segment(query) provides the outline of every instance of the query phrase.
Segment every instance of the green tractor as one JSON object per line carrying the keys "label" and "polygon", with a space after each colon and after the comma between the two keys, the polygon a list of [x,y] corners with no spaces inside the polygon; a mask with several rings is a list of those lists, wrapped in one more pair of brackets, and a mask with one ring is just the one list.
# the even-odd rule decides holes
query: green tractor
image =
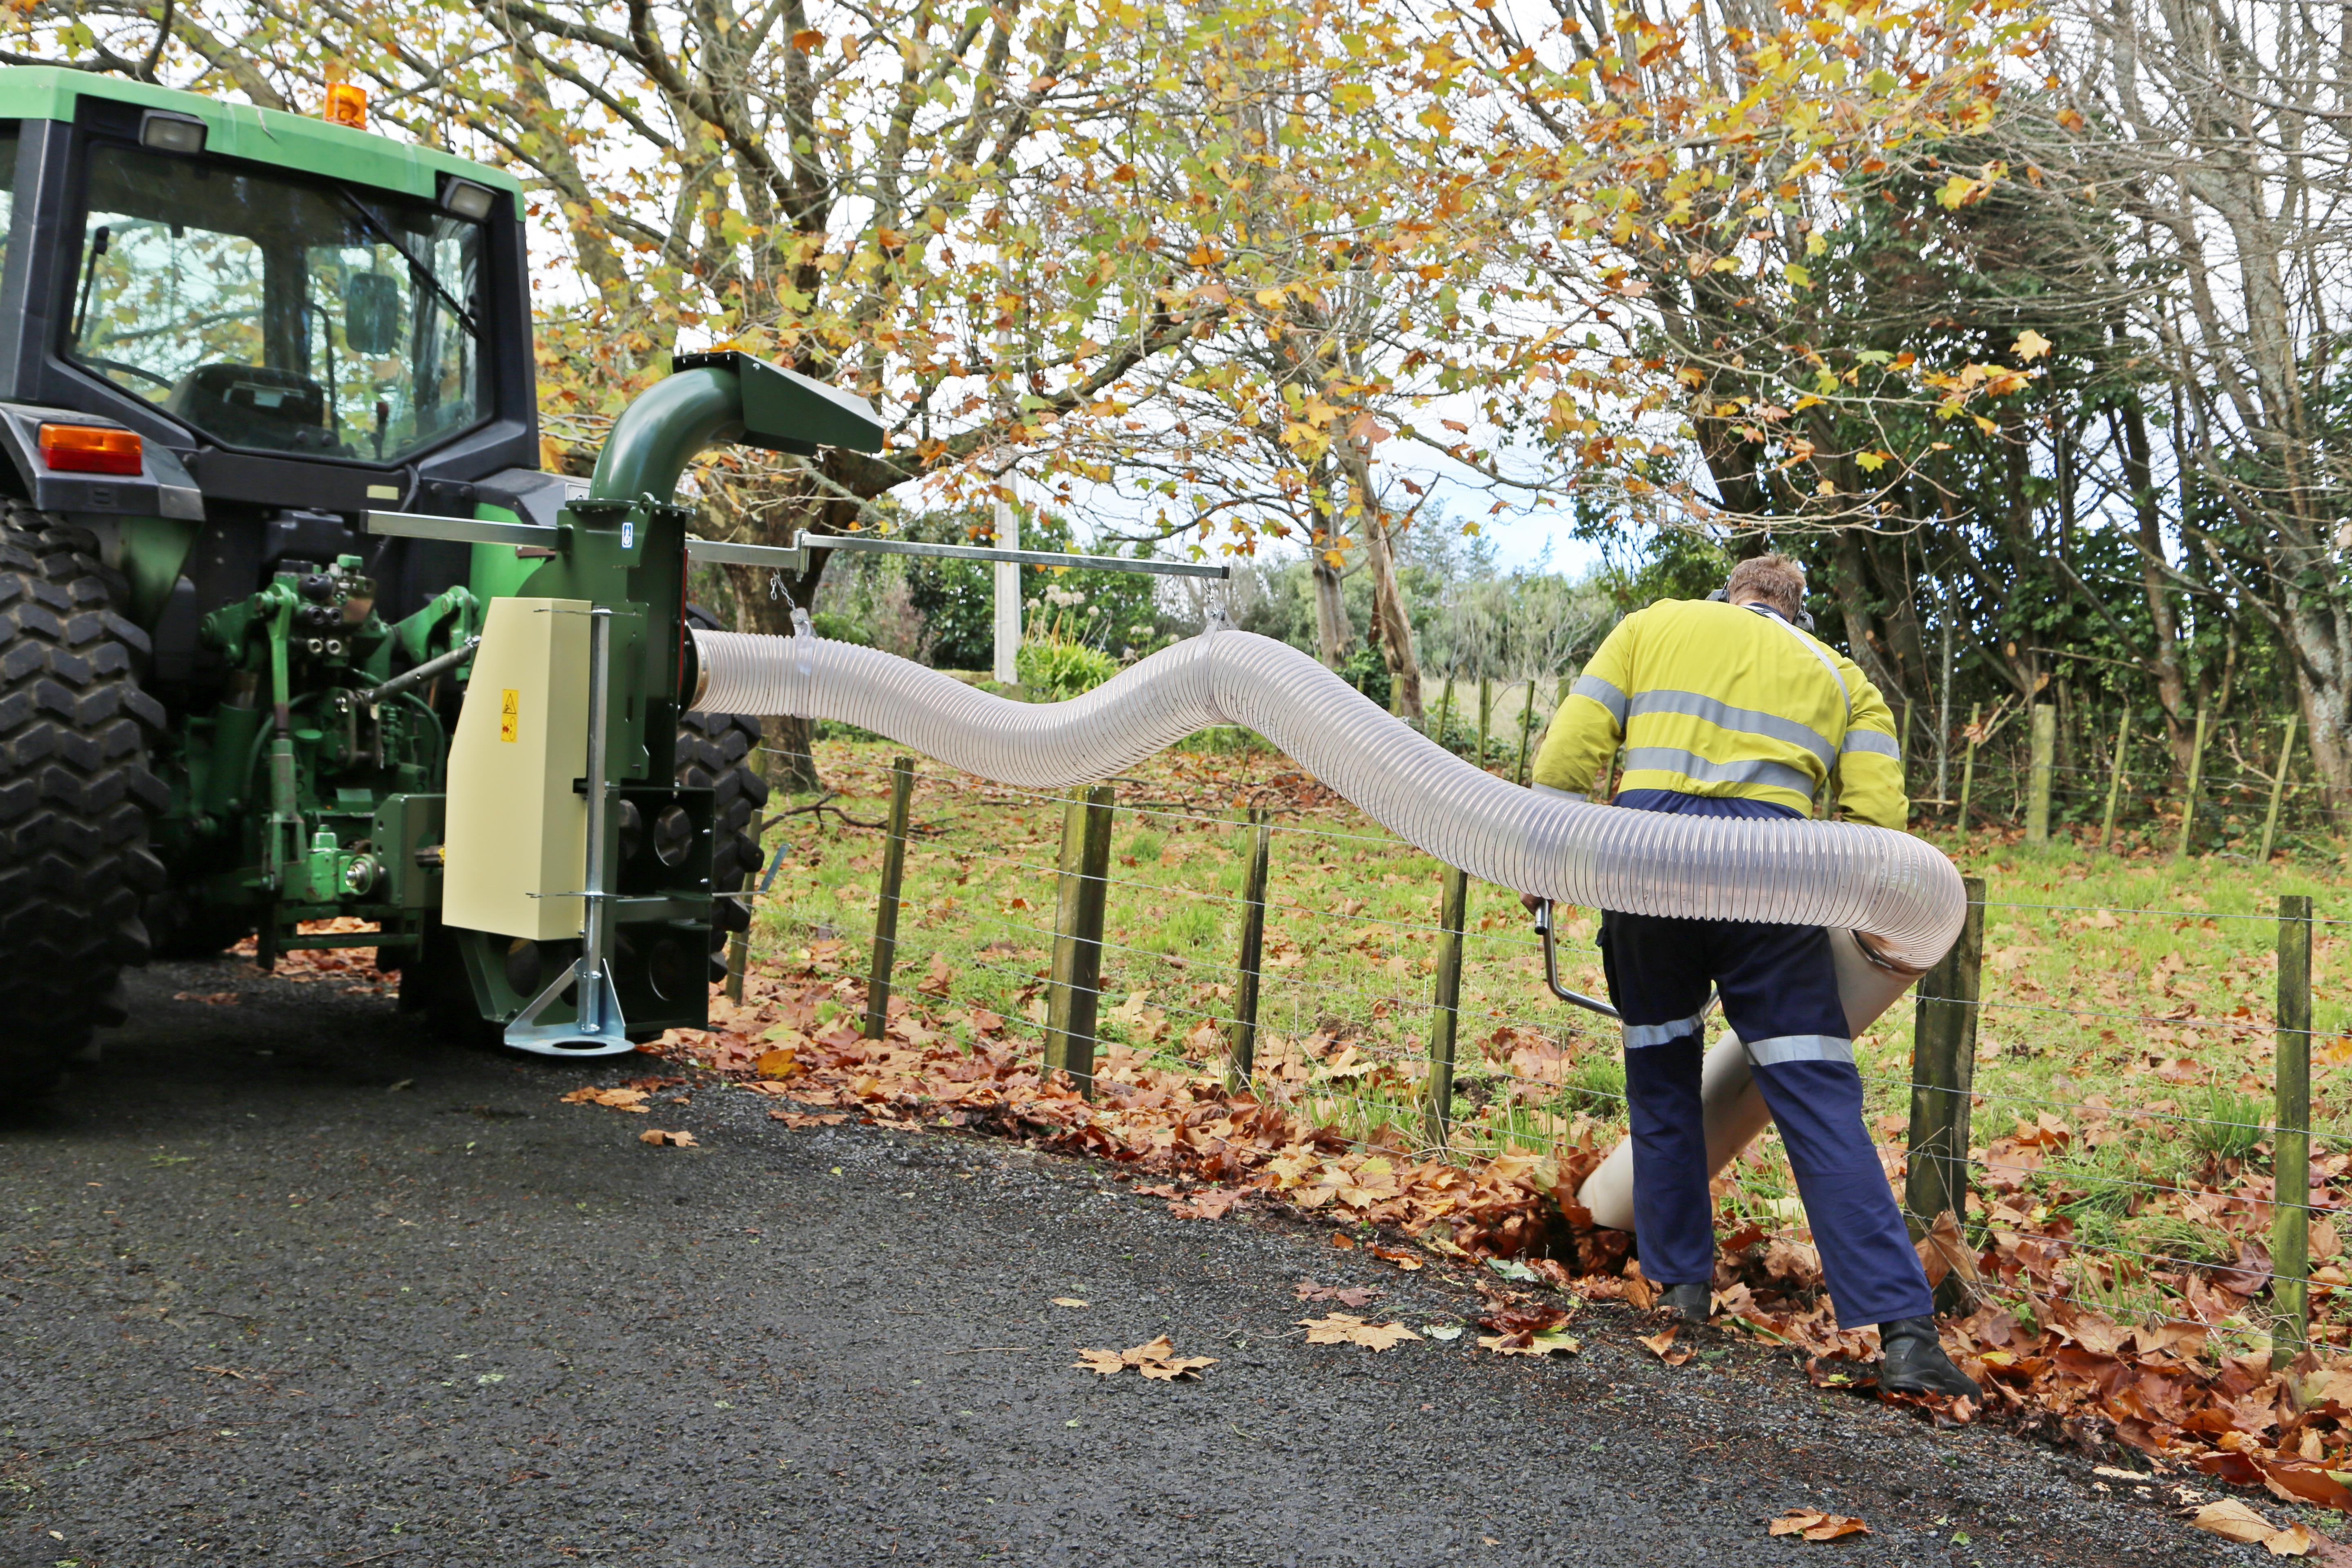
{"label": "green tractor", "polygon": [[[690,357],[622,416],[590,482],[541,469],[521,189],[503,172],[341,125],[67,69],[0,68],[0,1106],[45,1092],[122,1010],[120,973],[153,956],[211,954],[253,934],[263,965],[298,947],[366,946],[401,977],[401,1005],[533,1050],[596,1055],[701,1022],[725,933],[741,927],[762,802],[753,721],[688,713],[688,511],[670,501],[678,473],[706,444],[732,439],[805,454],[824,442],[878,450],[882,430],[862,403],[738,354]],[[557,847],[488,896],[454,890],[528,828]],[[452,768],[473,768],[470,859],[453,863]],[[501,636],[505,673],[486,702],[482,672]],[[706,548],[698,558],[751,560],[758,550]]]}

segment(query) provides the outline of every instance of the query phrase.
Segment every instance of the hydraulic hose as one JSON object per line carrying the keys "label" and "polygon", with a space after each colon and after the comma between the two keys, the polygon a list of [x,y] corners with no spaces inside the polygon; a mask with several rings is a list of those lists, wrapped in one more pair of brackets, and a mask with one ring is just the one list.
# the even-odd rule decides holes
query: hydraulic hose
{"label": "hydraulic hose", "polygon": [[1231,629],[1214,629],[1143,659],[1096,689],[1063,703],[1024,704],[992,696],[890,654],[827,639],[694,630],[700,673],[693,710],[829,720],[866,729],[993,782],[1031,789],[1063,789],[1115,774],[1202,727],[1236,723],[1265,737],[1322,782],[1415,847],[1489,883],[1568,903],[1653,915],[1829,926],[1863,932],[1889,965],[1915,973],[1937,961],[1958,935],[1965,912],[1961,879],[1945,855],[1907,834],[1866,826],[1794,819],[1722,819],[1628,811],[1535,794],[1467,763],[1391,716],[1313,658],[1282,642]]}

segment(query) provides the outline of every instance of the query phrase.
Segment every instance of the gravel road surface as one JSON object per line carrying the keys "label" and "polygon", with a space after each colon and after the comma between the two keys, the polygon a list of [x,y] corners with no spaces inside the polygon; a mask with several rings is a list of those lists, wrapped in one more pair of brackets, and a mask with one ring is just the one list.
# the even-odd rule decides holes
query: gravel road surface
{"label": "gravel road surface", "polygon": [[[1364,1315],[1421,1326],[1468,1324],[1477,1300],[1463,1287],[1334,1251],[1324,1234],[1273,1219],[1181,1220],[1094,1165],[989,1141],[847,1126],[786,1130],[751,1092],[698,1083],[645,1117],[557,1101],[566,1089],[645,1071],[516,1059],[436,1044],[383,999],[275,979],[229,962],[162,966],[135,979],[136,1019],[53,1108],[0,1124],[0,1564],[113,1568],[191,1564],[679,1564],[974,1563],[1150,1564],[2217,1563],[2258,1553],[2186,1529],[2165,1495],[2093,1477],[2091,1462],[1988,1431],[1937,1431],[1915,1417],[1808,1387],[1795,1368],[1737,1348],[1670,1370],[1633,1345],[1635,1317],[1614,1306],[1581,1315],[1582,1356],[1538,1363],[1433,1340],[1384,1352],[1303,1343],[1300,1279],[1382,1289]],[[1216,1363],[1194,1384],[1075,1368],[1078,1347],[1125,1349],[1161,1334]],[[1798,1506],[1864,1518],[1873,1533],[1822,1544],[1767,1538],[1765,1521]],[[647,1146],[648,1127],[691,1131],[696,1147]]]}

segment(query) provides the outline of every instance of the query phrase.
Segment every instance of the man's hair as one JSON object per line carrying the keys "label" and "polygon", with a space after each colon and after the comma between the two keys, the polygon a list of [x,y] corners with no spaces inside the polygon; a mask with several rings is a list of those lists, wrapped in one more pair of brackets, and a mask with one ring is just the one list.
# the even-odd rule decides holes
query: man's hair
{"label": "man's hair", "polygon": [[1759,600],[1792,619],[1801,613],[1806,583],[1803,568],[1794,561],[1776,552],[1745,560],[1734,566],[1726,586],[1726,598],[1736,603],[1746,597]]}

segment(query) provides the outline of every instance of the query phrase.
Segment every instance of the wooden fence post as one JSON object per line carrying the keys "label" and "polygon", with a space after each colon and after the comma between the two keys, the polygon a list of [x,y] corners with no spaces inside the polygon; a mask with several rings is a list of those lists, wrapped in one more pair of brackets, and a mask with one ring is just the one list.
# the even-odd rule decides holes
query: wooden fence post
{"label": "wooden fence post", "polygon": [[1958,805],[1958,827],[1964,837],[1968,830],[1977,752],[1979,742],[1979,727],[1981,703],[1972,703],[1970,711],[1960,794]]}
{"label": "wooden fence post", "polygon": [[1450,673],[1443,678],[1444,685],[1434,730],[1428,733],[1442,746],[1445,745],[1445,733],[1449,724],[1453,700],[1454,677]]}
{"label": "wooden fence post", "polygon": [[867,1002],[863,1032],[866,1038],[881,1039],[887,1029],[908,825],[913,768],[912,760],[903,756],[894,759],[891,769],[891,793],[867,988]]}
{"label": "wooden fence post", "polygon": [[1115,793],[1111,785],[1098,784],[1069,798],[1066,805],[1057,891],[1057,911],[1045,1047],[1045,1071],[1066,1070],[1081,1091],[1091,1099],[1099,1007],[1100,960],[1112,832]]}
{"label": "wooden fence post", "polygon": [[1254,829],[1254,844],[1244,877],[1243,921],[1235,1014],[1230,1035],[1227,1087],[1230,1093],[1246,1092],[1253,1081],[1255,1036],[1257,1032],[1271,832],[1266,807],[1252,807],[1247,817]]}
{"label": "wooden fence post", "polygon": [[2196,811],[2201,773],[2201,764],[2208,736],[2209,715],[2201,704],[2196,721],[2183,805],[2181,830],[2175,858],[2185,858],[2189,852]]}
{"label": "wooden fence post", "polygon": [[[1964,925],[1951,950],[1920,981],[1916,1005],[1906,1204],[1916,1233],[1924,1235],[1947,1208],[1964,1225],[1968,1193],[1971,1099],[1978,1022],[1985,889],[1982,878],[1964,878],[1968,904]],[[1948,1310],[1955,1292],[1939,1291],[1939,1304]]]}
{"label": "wooden fence post", "polygon": [[2274,1312],[2272,1363],[2274,1371],[2293,1361],[2308,1341],[2309,1128],[2311,1109],[2309,1056],[2312,1002],[2310,974],[2313,900],[2307,895],[2283,895],[2279,900],[2277,1024],[2274,1045],[2273,1289]]}
{"label": "wooden fence post", "polygon": [[1531,674],[1528,679],[1528,689],[1522,711],[1517,755],[1514,774],[1514,784],[1522,787],[1527,784],[1529,760],[1529,749],[1533,727],[1533,718],[1538,689],[1536,677]]}
{"label": "wooden fence post", "polygon": [[1440,944],[1437,956],[1429,1043],[1425,1125],[1430,1142],[1444,1147],[1448,1136],[1458,1026],[1458,1010],[1469,878],[1465,871],[1449,866],[1445,871],[1442,896]]}
{"label": "wooden fence post", "polygon": [[2110,784],[2102,822],[2098,847],[2102,851],[2113,848],[2113,837],[2126,773],[2130,724],[2130,709],[2126,706],[2118,723],[2111,773]]}
{"label": "wooden fence post", "polygon": [[2035,704],[2031,720],[2031,770],[2024,836],[2027,843],[2045,844],[2049,841],[2052,779],[2054,763],[2056,708],[2051,703]]}
{"label": "wooden fence post", "polygon": [[2258,865],[2267,865],[2272,854],[2277,824],[2295,738],[2300,713],[2291,713],[2286,720],[2282,749],[2266,813],[2257,861]]}
{"label": "wooden fence post", "polygon": [[730,1002],[740,1004],[742,1000],[744,981],[750,955],[749,933],[746,930],[731,932],[727,942],[724,994]]}

